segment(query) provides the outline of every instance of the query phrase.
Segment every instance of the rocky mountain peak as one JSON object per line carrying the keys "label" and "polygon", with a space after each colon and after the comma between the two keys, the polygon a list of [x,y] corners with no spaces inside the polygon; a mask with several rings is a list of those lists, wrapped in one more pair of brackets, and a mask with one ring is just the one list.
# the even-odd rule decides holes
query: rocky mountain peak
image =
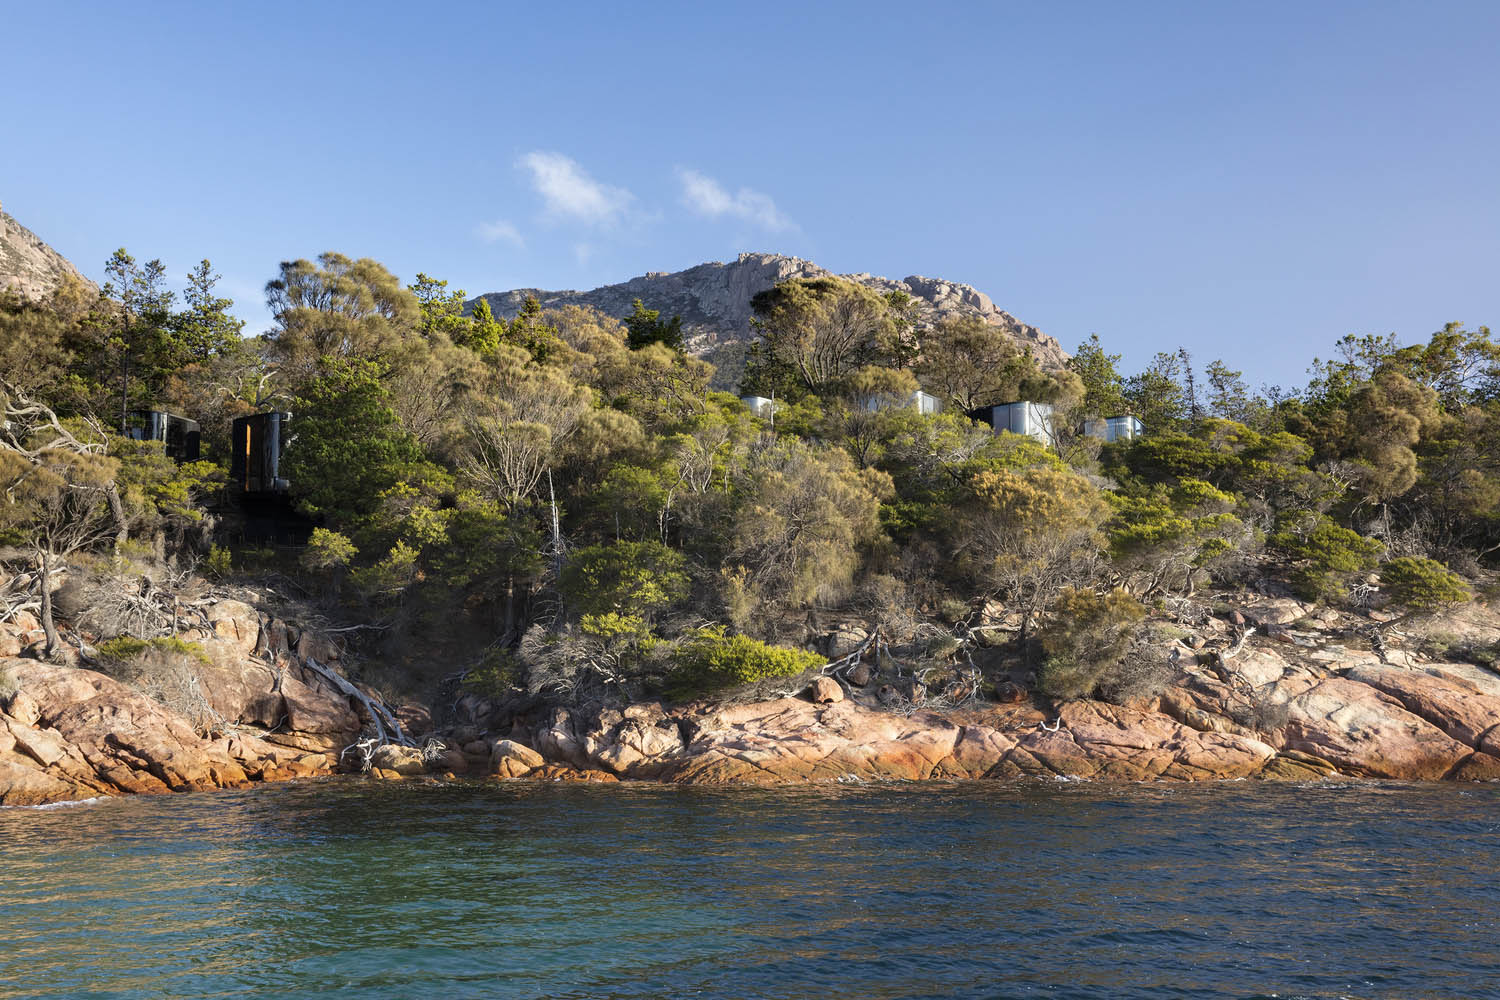
{"label": "rocky mountain peak", "polygon": [[[666,316],[681,315],[689,349],[702,355],[723,344],[752,338],[750,300],[758,293],[791,278],[814,278],[833,274],[812,261],[774,253],[743,252],[732,262],[708,262],[677,272],[653,271],[618,284],[583,291],[571,290],[553,291],[531,288],[483,294],[497,316],[514,317],[528,296],[535,297],[545,309],[571,305],[590,306],[617,318],[630,314],[635,298]],[[919,326],[928,326],[948,316],[975,315],[1005,330],[1023,346],[1029,347],[1044,367],[1060,366],[1068,357],[1056,340],[998,308],[986,294],[966,284],[917,275],[898,280],[862,273],[839,276],[884,293],[903,290],[915,300]]]}
{"label": "rocky mountain peak", "polygon": [[16,290],[24,297],[38,299],[50,295],[69,275],[94,287],[69,261],[7,213],[0,209],[0,290]]}

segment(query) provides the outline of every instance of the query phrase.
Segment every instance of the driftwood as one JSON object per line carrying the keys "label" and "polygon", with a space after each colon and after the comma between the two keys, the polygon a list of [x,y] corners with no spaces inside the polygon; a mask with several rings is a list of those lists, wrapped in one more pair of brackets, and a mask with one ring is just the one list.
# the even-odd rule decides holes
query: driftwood
{"label": "driftwood", "polygon": [[416,746],[415,742],[404,734],[399,723],[392,712],[382,704],[368,696],[345,678],[329,668],[319,664],[312,656],[304,659],[304,665],[331,683],[337,690],[356,701],[364,707],[376,728],[376,746],[390,744],[411,747]]}

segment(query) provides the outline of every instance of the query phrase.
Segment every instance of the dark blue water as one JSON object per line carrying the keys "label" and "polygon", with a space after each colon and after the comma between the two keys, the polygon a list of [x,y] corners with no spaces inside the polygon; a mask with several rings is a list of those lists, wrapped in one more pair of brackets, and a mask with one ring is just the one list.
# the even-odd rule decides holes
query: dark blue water
{"label": "dark blue water", "polygon": [[744,790],[503,784],[370,783],[348,780],[275,786],[242,792],[117,800],[54,810],[0,810],[0,997],[1038,997],[1500,997],[1500,789],[1492,786],[1280,785],[1131,786],[982,784]]}

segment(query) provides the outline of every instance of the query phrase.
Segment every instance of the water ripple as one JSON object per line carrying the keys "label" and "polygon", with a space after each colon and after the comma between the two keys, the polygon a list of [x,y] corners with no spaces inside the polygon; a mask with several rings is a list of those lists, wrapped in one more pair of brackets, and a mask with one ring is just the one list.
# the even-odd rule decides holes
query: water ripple
{"label": "water ripple", "polygon": [[970,784],[823,786],[777,790],[327,781],[224,793],[97,802],[84,809],[0,811],[0,997],[749,997],[1125,997],[1500,998],[1500,788],[1369,784],[1144,786]]}

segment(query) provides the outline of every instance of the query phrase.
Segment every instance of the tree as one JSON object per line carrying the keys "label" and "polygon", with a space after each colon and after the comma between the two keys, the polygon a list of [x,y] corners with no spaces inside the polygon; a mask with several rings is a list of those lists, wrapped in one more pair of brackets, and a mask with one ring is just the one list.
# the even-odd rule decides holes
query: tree
{"label": "tree", "polygon": [[510,510],[533,495],[541,479],[592,404],[588,390],[573,383],[552,369],[527,367],[513,348],[502,353],[503,363],[492,369],[488,382],[462,402],[458,468],[476,488]]}
{"label": "tree", "polygon": [[412,435],[400,427],[382,380],[388,370],[378,362],[355,358],[329,356],[322,359],[317,374],[294,404],[296,438],[287,449],[283,465],[295,495],[305,512],[324,517],[333,529],[348,532],[361,544],[360,534],[376,528],[383,496],[397,484],[423,482],[436,474]]}
{"label": "tree", "polygon": [[957,410],[967,412],[984,406],[1026,399],[1045,402],[1047,380],[1029,353],[1021,351],[1007,332],[975,316],[946,317],[924,334],[916,369],[925,386]]}
{"label": "tree", "polygon": [[1196,376],[1193,367],[1191,356],[1185,348],[1179,347],[1177,357],[1181,367],[1183,393],[1189,424],[1196,426],[1202,415],[1199,404]]}
{"label": "tree", "polygon": [[766,357],[794,371],[803,389],[817,394],[864,365],[879,363],[890,351],[899,332],[884,298],[868,288],[842,278],[790,279],[754,296],[750,302],[755,314],[752,324],[760,334]]}
{"label": "tree", "polygon": [[1124,395],[1129,408],[1144,424],[1148,434],[1162,432],[1176,428],[1187,415],[1185,395],[1181,381],[1180,359],[1176,354],[1158,353],[1146,370],[1125,380]]}
{"label": "tree", "polygon": [[1085,589],[1063,588],[1052,608],[1052,619],[1042,631],[1042,644],[1046,657],[1038,673],[1038,687],[1045,695],[1065,699],[1090,697],[1098,693],[1120,696],[1115,689],[1121,679],[1120,665],[1128,652],[1135,625],[1145,616],[1145,609],[1125,591],[1117,588],[1104,595]]}
{"label": "tree", "polygon": [[605,397],[616,407],[633,415],[646,427],[658,430],[707,412],[713,368],[706,363],[673,350],[660,343],[649,343],[641,348],[609,355],[600,362],[596,372],[596,383]]}
{"label": "tree", "polygon": [[[13,290],[0,290],[0,378],[33,392],[54,389],[75,363],[86,318],[82,311],[67,308],[65,300],[80,291],[75,285],[72,289],[58,288],[46,302],[30,299]],[[97,308],[98,296],[90,290],[87,298],[95,300],[88,304]]]}
{"label": "tree", "polygon": [[1105,353],[1097,334],[1091,334],[1089,340],[1082,343],[1066,364],[1067,368],[1079,377],[1083,386],[1083,397],[1080,405],[1083,417],[1094,418],[1123,415],[1130,411],[1124,393],[1124,382],[1117,368],[1122,355]]}
{"label": "tree", "polygon": [[507,343],[524,350],[539,364],[546,363],[560,344],[556,329],[543,314],[539,301],[533,296],[527,295],[518,313],[505,328],[502,339]]}
{"label": "tree", "polygon": [[1104,545],[1101,527],[1108,515],[1108,506],[1098,490],[1083,476],[1047,465],[1018,471],[1001,468],[977,472],[968,483],[968,505],[958,527],[957,555],[981,584],[1005,596],[1021,612],[1023,640],[1032,621],[1065,585],[1080,586],[1091,578]]}
{"label": "tree", "polygon": [[481,297],[475,302],[468,325],[461,330],[455,339],[455,343],[468,348],[478,354],[485,356],[492,354],[498,347],[506,332],[506,323],[495,318],[488,300]]}
{"label": "tree", "polygon": [[[471,334],[472,321],[463,316],[465,294],[464,290],[447,291],[448,281],[433,278],[419,271],[416,281],[406,287],[415,297],[420,315],[416,331],[429,339],[440,336],[456,344],[468,345]],[[481,299],[488,313],[488,302]]]}
{"label": "tree", "polygon": [[1378,541],[1368,539],[1349,529],[1340,526],[1325,516],[1318,516],[1309,523],[1291,524],[1276,532],[1269,541],[1272,545],[1284,551],[1294,562],[1292,577],[1294,587],[1300,595],[1309,600],[1336,599],[1342,596],[1351,576],[1374,568],[1382,547]]}
{"label": "tree", "polygon": [[0,517],[0,542],[25,545],[37,559],[41,619],[46,638],[46,656],[54,656],[61,642],[54,620],[51,595],[54,572],[63,567],[72,554],[124,535],[124,514],[114,481],[119,462],[105,454],[107,439],[102,427],[92,424],[70,430],[47,405],[34,401],[12,384],[0,382]]}
{"label": "tree", "polygon": [[917,382],[910,372],[867,365],[849,377],[844,394],[827,405],[825,416],[829,436],[843,445],[861,468],[871,467],[881,458],[884,442],[902,425],[901,412],[911,406],[911,398],[918,388]]}
{"label": "tree", "polygon": [[158,374],[166,328],[170,321],[170,310],[173,293],[163,287],[166,271],[160,260],[152,260],[141,266],[124,248],[119,248],[105,265],[109,279],[101,293],[117,303],[117,324],[109,345],[116,356],[120,375],[120,433],[126,433],[130,408],[130,380],[133,369],[147,369],[147,374]]}
{"label": "tree", "polygon": [[660,311],[645,308],[640,298],[633,300],[633,312],[623,320],[627,333],[627,341],[630,349],[638,349],[652,343],[660,343],[675,351],[683,351],[684,345],[681,329],[682,321],[681,316],[675,316],[669,321],[660,320]]}
{"label": "tree", "polygon": [[176,350],[181,360],[177,363],[205,362],[216,356],[230,353],[238,346],[244,322],[231,316],[228,311],[234,304],[231,299],[217,296],[215,286],[222,276],[214,273],[210,261],[204,258],[187,276],[188,286],[183,296],[187,309],[172,316],[171,332]]}
{"label": "tree", "polygon": [[302,371],[312,371],[323,357],[349,357],[372,358],[388,354],[412,334],[422,319],[417,297],[380,263],[366,257],[354,260],[332,251],[319,256],[316,264],[303,259],[281,263],[279,277],[266,284],[267,302],[276,325],[266,336],[277,357],[284,363]]}
{"label": "tree", "polygon": [[648,627],[655,615],[688,597],[689,579],[685,571],[685,559],[681,553],[655,540],[619,541],[586,547],[571,554],[563,570],[560,585],[572,609],[581,616],[618,614]]}
{"label": "tree", "polygon": [[1209,385],[1207,400],[1207,411],[1213,416],[1245,424],[1250,424],[1265,407],[1264,401],[1252,395],[1241,377],[1241,372],[1229,369],[1222,361],[1215,360],[1206,367],[1205,372]]}
{"label": "tree", "polygon": [[731,607],[802,608],[816,599],[834,600],[850,587],[859,565],[859,548],[878,537],[878,495],[889,491],[889,480],[872,470],[861,473],[841,449],[815,449],[797,439],[779,440],[753,456],[738,488],[744,500],[734,513],[725,567]]}
{"label": "tree", "polygon": [[1162,485],[1135,496],[1114,494],[1110,497],[1114,512],[1110,541],[1115,562],[1130,575],[1132,592],[1144,596],[1172,588],[1172,579],[1177,578],[1186,592],[1192,592],[1195,571],[1241,549],[1249,540],[1249,530],[1235,514],[1235,498],[1201,480],[1183,479],[1170,489]]}
{"label": "tree", "polygon": [[1435,560],[1424,558],[1400,557],[1384,563],[1380,568],[1381,586],[1394,603],[1416,610],[1438,608],[1446,605],[1464,603],[1472,599],[1472,591],[1460,577]]}
{"label": "tree", "polygon": [[1404,494],[1415,485],[1417,478],[1417,459],[1414,448],[1421,439],[1423,430],[1436,424],[1438,416],[1434,391],[1392,371],[1383,371],[1350,393],[1337,441],[1338,454],[1355,462],[1362,471],[1356,487],[1372,501],[1383,502]]}

